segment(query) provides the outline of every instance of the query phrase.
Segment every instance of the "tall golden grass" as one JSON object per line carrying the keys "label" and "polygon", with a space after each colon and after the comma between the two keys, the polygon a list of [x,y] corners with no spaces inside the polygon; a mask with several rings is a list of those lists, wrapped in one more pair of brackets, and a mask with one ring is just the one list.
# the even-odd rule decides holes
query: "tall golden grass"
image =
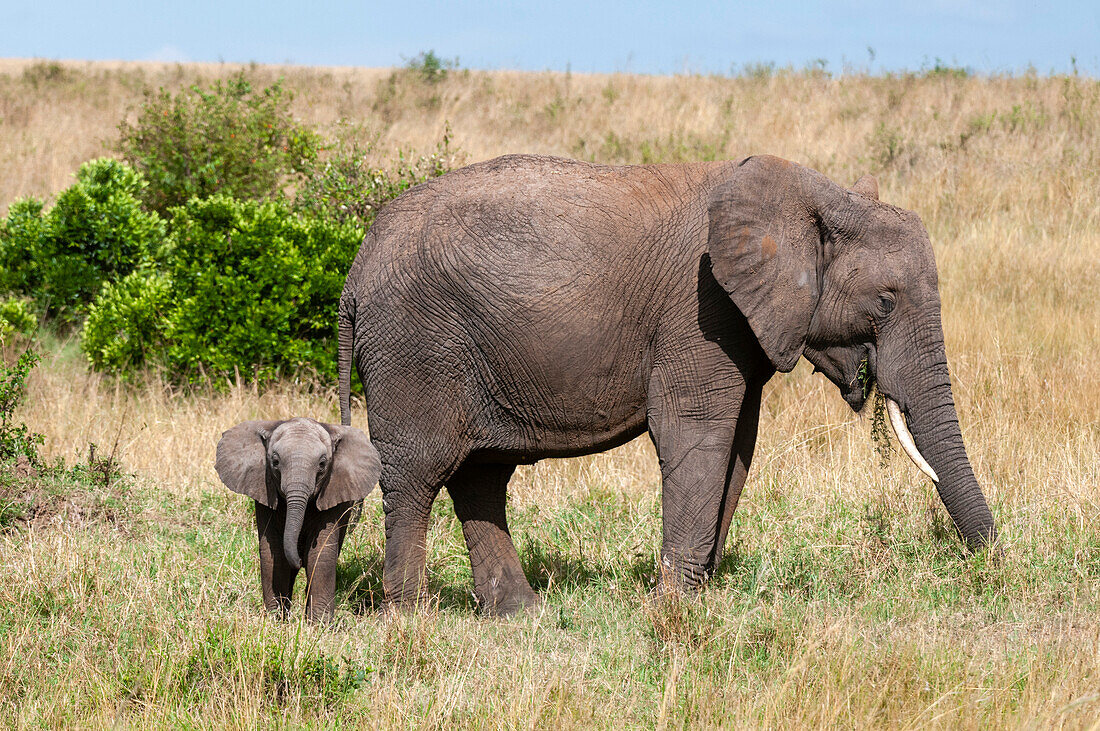
{"label": "tall golden grass", "polygon": [[[234,648],[290,641],[378,668],[377,681],[334,706],[314,706],[293,692],[273,717],[269,686],[242,655],[211,672],[228,685],[194,697],[145,691],[134,699],[80,669],[81,656],[111,651],[82,641],[79,627],[48,625],[76,654],[59,666],[52,641],[9,623],[0,628],[0,688],[26,696],[8,699],[10,720],[139,725],[151,721],[250,726],[279,717],[288,723],[360,722],[380,726],[664,725],[681,726],[1095,726],[1100,714],[1100,256],[1100,81],[1081,77],[969,77],[950,73],[877,77],[778,72],[739,78],[454,71],[436,85],[392,69],[246,67],[256,80],[286,79],[298,117],[326,129],[344,118],[360,124],[381,159],[403,150],[430,150],[448,122],[468,162],[510,152],[538,152],[620,163],[729,158],[765,151],[802,162],[844,183],[875,172],[883,199],[920,213],[937,250],[947,343],[960,419],[977,476],[990,497],[1006,543],[1002,564],[937,554],[929,534],[943,519],[933,491],[902,458],[880,468],[865,419],[852,415],[831,386],[804,366],[772,380],[766,392],[757,451],[731,546],[760,563],[751,592],[728,581],[679,606],[652,606],[613,578],[606,593],[564,587],[537,613],[509,622],[479,620],[465,607],[390,619],[348,614],[336,630],[271,625],[259,618],[250,556],[216,568],[217,545],[204,554],[205,569],[166,561],[163,581],[143,574],[140,554],[114,557],[90,536],[43,530],[0,536],[0,562],[9,572],[0,601],[23,607],[28,586],[52,582],[62,594],[79,568],[122,576],[113,591],[85,591],[128,620],[162,628],[165,649],[147,648],[165,683],[171,680],[172,659],[217,626]],[[23,419],[46,436],[47,453],[72,458],[117,441],[122,461],[162,503],[150,508],[156,520],[174,511],[230,529],[249,520],[241,504],[224,494],[211,468],[218,433],[241,419],[296,414],[335,420],[333,393],[291,382],[261,392],[235,383],[218,390],[181,391],[152,374],[138,384],[120,384],[88,371],[70,344],[55,344],[34,376]],[[79,162],[110,151],[118,121],[136,108],[144,88],[202,83],[238,70],[226,65],[44,63],[0,60],[0,211],[19,195],[48,196],[67,186]],[[512,504],[532,533],[560,525],[562,555],[620,576],[632,551],[651,561],[659,536],[657,462],[646,440],[603,454],[521,468],[511,485]],[[856,566],[838,600],[788,592],[778,566],[794,545],[816,570]],[[463,589],[462,548],[453,521],[442,512],[431,533],[433,568]],[[377,494],[345,555],[381,555]],[[609,534],[572,515],[591,502],[616,515]],[[200,597],[190,615],[166,611],[173,600],[158,580]],[[20,653],[54,683],[37,687],[11,666]],[[876,540],[881,524],[933,557],[906,559],[905,542]],[[236,550],[252,551],[247,529],[240,529]]]}

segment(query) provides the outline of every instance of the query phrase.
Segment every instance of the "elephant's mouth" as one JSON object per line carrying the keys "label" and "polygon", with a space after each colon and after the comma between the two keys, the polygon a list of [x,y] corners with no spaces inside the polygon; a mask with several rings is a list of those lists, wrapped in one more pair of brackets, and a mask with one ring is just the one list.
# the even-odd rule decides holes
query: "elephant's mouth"
{"label": "elephant's mouth", "polygon": [[876,384],[877,363],[876,352],[873,346],[866,346],[856,363],[853,376],[848,382],[848,388],[844,394],[845,400],[855,412],[860,413],[865,405]]}
{"label": "elephant's mouth", "polygon": [[[872,391],[876,387],[877,361],[877,349],[872,345],[867,345],[862,350],[861,356],[850,369],[852,373],[851,377],[846,375],[841,388],[843,398],[857,414],[863,409]],[[880,390],[885,398],[886,410],[891,427],[895,434],[902,449],[918,468],[935,482],[940,482],[936,472],[923,456],[916,445],[915,440],[908,427],[905,411],[893,395]]]}
{"label": "elephant's mouth", "polygon": [[877,366],[877,354],[873,345],[865,344],[852,347],[829,347],[818,350],[808,346],[803,353],[814,366],[814,372],[821,372],[838,387],[845,402],[857,413],[861,412],[875,384],[875,377]]}

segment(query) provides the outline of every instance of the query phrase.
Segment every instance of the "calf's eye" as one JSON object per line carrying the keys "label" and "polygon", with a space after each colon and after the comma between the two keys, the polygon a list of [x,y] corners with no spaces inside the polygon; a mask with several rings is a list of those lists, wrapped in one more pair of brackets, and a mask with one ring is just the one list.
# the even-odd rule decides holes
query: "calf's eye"
{"label": "calf's eye", "polygon": [[879,303],[881,312],[888,315],[894,308],[896,303],[893,297],[884,294],[879,296]]}

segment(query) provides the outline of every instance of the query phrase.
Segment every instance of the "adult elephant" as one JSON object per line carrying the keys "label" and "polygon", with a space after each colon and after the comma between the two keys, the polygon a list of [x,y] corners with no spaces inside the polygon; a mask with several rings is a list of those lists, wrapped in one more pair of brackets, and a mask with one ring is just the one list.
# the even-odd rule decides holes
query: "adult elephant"
{"label": "adult elephant", "polygon": [[354,359],[366,393],[371,438],[381,455],[386,539],[383,585],[391,603],[414,603],[425,589],[425,536],[431,504],[446,484],[470,551],[476,595],[488,613],[510,613],[535,601],[509,534],[505,510],[507,483],[516,465],[606,450],[650,431],[662,469],[663,538],[659,587],[698,585],[718,561],[754,452],[762,387],[776,370],[788,372],[803,355],[838,386],[847,403],[858,412],[867,398],[861,363],[889,400],[892,422],[907,452],[932,478],[958,530],[971,548],[996,539],[995,523],[966,456],[951,392],[941,324],[936,268],[928,234],[916,214],[879,202],[875,180],[866,176],[849,191],[808,168],[768,155],[733,162],[613,167],[542,156],[510,155],[464,168],[405,192],[379,214],[350,269],[340,306],[340,399],[343,424],[349,424],[349,372]]}

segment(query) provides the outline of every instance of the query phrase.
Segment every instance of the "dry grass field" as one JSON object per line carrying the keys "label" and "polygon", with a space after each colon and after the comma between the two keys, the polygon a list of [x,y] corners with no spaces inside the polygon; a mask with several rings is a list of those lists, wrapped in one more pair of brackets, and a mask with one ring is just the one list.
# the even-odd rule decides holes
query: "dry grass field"
{"label": "dry grass field", "polygon": [[[622,163],[728,158],[765,151],[805,163],[844,183],[873,171],[883,199],[921,213],[936,247],[956,401],[972,461],[1003,531],[1003,560],[965,555],[930,484],[898,453],[880,467],[867,417],[854,416],[829,384],[805,365],[773,379],[765,393],[760,443],[721,569],[701,595],[659,605],[650,598],[659,541],[659,475],[650,443],[642,439],[606,454],[521,468],[510,489],[513,528],[529,577],[546,598],[540,610],[505,622],[477,616],[460,529],[444,492],[437,503],[430,535],[429,570],[437,606],[413,616],[380,615],[382,508],[375,492],[342,555],[339,620],[332,629],[272,621],[261,612],[250,506],[218,484],[211,463],[218,434],[241,419],[298,414],[336,420],[334,393],[307,383],[285,383],[259,393],[240,384],[209,391],[179,390],[154,375],[127,387],[88,371],[73,340],[47,335],[21,418],[46,437],[46,453],[72,460],[113,444],[130,480],[107,480],[89,496],[59,486],[40,518],[0,536],[0,724],[9,725],[489,727],[800,727],[1099,728],[1100,719],[1100,81],[1074,77],[967,77],[949,71],[884,77],[759,72],[735,78],[455,71],[435,85],[392,70],[256,67],[248,72],[265,81],[285,76],[298,117],[326,129],[345,118],[362,124],[380,158],[432,148],[448,121],[466,162],[522,150]],[[19,195],[49,195],[68,185],[79,162],[110,150],[118,121],[134,111],[144,88],[174,87],[233,73],[230,66],[0,62],[0,212]]]}

